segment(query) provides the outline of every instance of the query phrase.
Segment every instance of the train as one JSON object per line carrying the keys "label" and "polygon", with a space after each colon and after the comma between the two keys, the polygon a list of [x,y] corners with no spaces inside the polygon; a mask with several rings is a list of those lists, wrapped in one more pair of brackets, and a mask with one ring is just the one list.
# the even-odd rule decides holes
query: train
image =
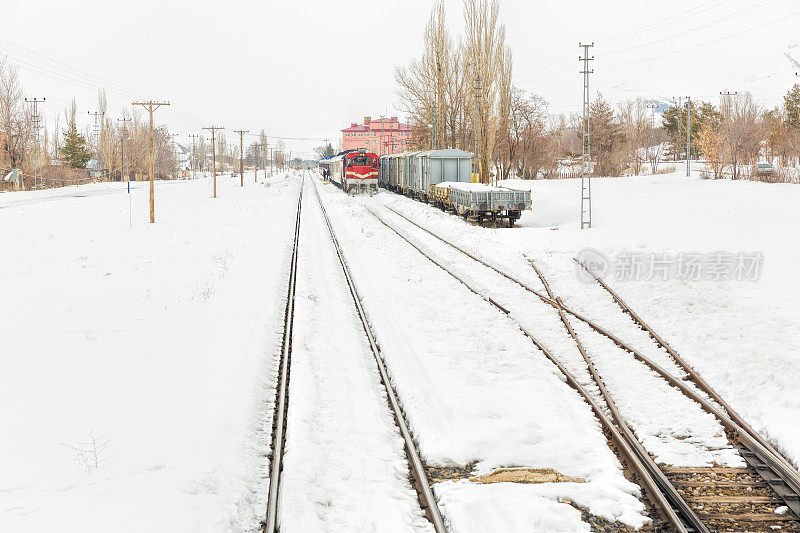
{"label": "train", "polygon": [[379,159],[377,154],[368,152],[364,149],[343,151],[336,155],[323,158],[319,161],[319,167],[321,172],[346,193],[353,194],[361,192],[372,193],[377,193],[378,189]]}
{"label": "train", "polygon": [[455,149],[444,149],[401,153],[380,156],[379,182],[382,187],[436,206],[443,210],[452,211],[466,219],[471,218],[482,224],[485,221],[507,220],[510,228],[519,219],[523,211],[530,208],[532,204],[530,191],[473,183],[472,166],[472,153]]}

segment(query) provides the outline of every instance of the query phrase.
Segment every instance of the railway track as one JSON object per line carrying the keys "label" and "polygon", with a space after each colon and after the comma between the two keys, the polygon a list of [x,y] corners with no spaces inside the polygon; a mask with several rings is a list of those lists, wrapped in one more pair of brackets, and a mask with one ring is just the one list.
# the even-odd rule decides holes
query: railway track
{"label": "railway track", "polygon": [[[675,377],[617,336],[566,305],[551,289],[542,272],[531,262],[545,290],[544,294],[496,265],[445,239],[386,205],[389,211],[467,257],[474,263],[508,280],[552,306],[575,343],[611,416],[606,416],[602,408],[557,358],[521,324],[515,320],[520,328],[531,340],[564,374],[569,382],[590,404],[601,422],[615,449],[639,483],[669,529],[679,531],[774,531],[776,527],[783,531],[800,531],[800,476],[795,468],[751,428],[722,399],[671,347],[606,285],[598,279],[624,312],[664,348],[681,368],[685,369],[693,387]],[[619,412],[591,358],[574,329],[570,318],[582,322],[648,367],[718,420],[725,429],[728,441],[737,450],[748,466],[744,468],[709,467],[705,468],[672,468],[657,464],[640,443]],[[500,304],[486,291],[459,274],[369,207],[369,211],[382,223],[427,258],[506,315],[511,316],[510,310]],[[776,508],[782,508],[785,514],[775,514]],[[710,397],[711,401],[698,392],[695,387]]]}
{"label": "railway track", "polygon": [[[380,375],[381,382],[384,386],[390,410],[403,440],[405,453],[408,461],[410,480],[417,493],[420,506],[431,523],[436,533],[446,533],[446,528],[415,442],[406,422],[403,410],[391,382],[379,348],[363,307],[344,255],[316,185],[312,184],[314,191],[347,285]],[[303,195],[304,179],[298,201],[296,225],[291,258],[284,329],[277,387],[272,439],[273,450],[270,468],[270,481],[264,532],[269,533],[279,532],[278,507],[285,436],[286,419],[288,415],[288,389],[290,376],[295,292]]]}
{"label": "railway track", "polygon": [[272,442],[272,449],[270,465],[270,479],[264,532],[273,533],[278,530],[278,509],[280,478],[282,470],[285,439],[286,418],[288,411],[288,393],[294,312],[294,301],[297,273],[300,228],[304,179],[298,197],[295,230],[291,257],[281,354],[276,391],[275,410],[273,417]]}

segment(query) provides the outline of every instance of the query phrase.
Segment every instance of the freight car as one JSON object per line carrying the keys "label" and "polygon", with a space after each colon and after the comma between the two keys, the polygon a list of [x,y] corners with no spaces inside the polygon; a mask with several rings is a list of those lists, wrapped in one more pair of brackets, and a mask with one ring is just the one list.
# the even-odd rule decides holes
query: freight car
{"label": "freight car", "polygon": [[370,192],[377,192],[378,186],[378,155],[361,149],[342,152],[336,155],[321,159],[319,163],[320,168],[328,177],[331,181],[347,193]]}
{"label": "freight car", "polygon": [[520,218],[522,211],[530,208],[532,204],[530,191],[522,190],[515,190],[475,183],[446,182],[430,186],[430,196],[432,203],[443,210],[450,210],[466,219],[472,217],[482,224],[486,219],[494,222],[498,220],[507,219],[510,228]]}
{"label": "freight car", "polygon": [[508,219],[510,227],[521,216],[521,212],[531,207],[531,196],[529,191],[519,191],[479,184],[471,183],[472,173],[472,153],[455,149],[443,149],[393,154],[382,156],[379,174],[379,183],[383,187],[437,206],[445,210],[451,210],[466,218],[473,217],[481,223],[486,220]]}
{"label": "freight car", "polygon": [[384,187],[399,193],[428,202],[431,185],[447,181],[452,182],[471,182],[471,153],[455,149],[441,149],[385,155],[381,157],[380,184]]}

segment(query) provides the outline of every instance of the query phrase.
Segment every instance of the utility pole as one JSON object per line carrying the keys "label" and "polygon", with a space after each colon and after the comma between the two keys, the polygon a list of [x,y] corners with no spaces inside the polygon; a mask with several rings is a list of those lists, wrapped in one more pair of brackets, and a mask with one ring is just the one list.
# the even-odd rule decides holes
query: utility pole
{"label": "utility pole", "polygon": [[243,179],[243,163],[244,159],[243,144],[243,135],[249,132],[249,130],[234,130],[235,133],[239,133],[240,137],[240,173],[241,187],[243,187],[244,180]]}
{"label": "utility pole", "polygon": [[589,74],[593,73],[593,69],[589,69],[589,61],[594,60],[594,56],[589,57],[589,48],[593,47],[594,43],[589,44],[579,44],[579,47],[583,48],[583,56],[578,58],[583,64],[583,84],[582,154],[581,167],[582,171],[581,180],[581,229],[587,228],[591,228],[591,143],[589,125],[590,107]]}
{"label": "utility pole", "polygon": [[655,111],[658,107],[658,104],[652,103],[645,106],[651,110],[651,128],[655,129]]}
{"label": "utility pole", "polygon": [[216,198],[216,164],[215,157],[216,153],[215,146],[215,132],[218,130],[224,130],[225,127],[211,126],[202,128],[202,129],[206,130],[210,130],[212,134],[212,149],[213,187],[213,198]]}
{"label": "utility pole", "polygon": [[139,105],[148,110],[149,114],[150,149],[149,190],[150,188],[150,223],[155,223],[154,194],[154,180],[155,166],[154,141],[153,114],[155,110],[162,106],[169,106],[170,102],[156,102],[151,100],[144,102],[133,102],[132,105]]}
{"label": "utility pole", "polygon": [[[127,131],[126,122],[132,121],[132,118],[123,117],[117,119],[118,122],[122,122],[123,127],[120,135],[121,149],[121,179],[124,179],[125,174],[124,161],[124,142]],[[132,213],[130,183],[130,177],[128,177],[127,191],[129,200],[129,229],[132,228]]]}
{"label": "utility pole", "polygon": [[270,173],[270,177],[273,173],[273,148],[269,148],[269,153]]}
{"label": "utility pole", "polygon": [[478,182],[482,183],[482,170],[480,152],[481,122],[481,79],[479,75],[476,78],[476,85],[474,88],[475,92],[476,106],[475,142],[475,151],[477,167]]}
{"label": "utility pole", "polygon": [[104,112],[86,112],[90,115],[93,115],[94,119],[93,134],[93,140],[96,153],[99,163],[99,118],[104,116]]}
{"label": "utility pole", "polygon": [[174,178],[178,178],[179,170],[179,165],[178,156],[175,139],[178,133],[172,133],[170,135],[171,145],[172,143],[173,156],[175,160],[175,174]]}
{"label": "utility pole", "polygon": [[731,106],[732,98],[738,94],[738,92],[733,92],[723,91],[725,92],[720,92],[722,113],[724,119],[729,115]]}
{"label": "utility pole", "polygon": [[189,136],[192,140],[192,152],[190,160],[190,167],[193,178],[196,178],[196,174],[195,170],[197,165],[197,160],[195,144],[195,139],[201,137],[200,135],[192,134]]}
{"label": "utility pole", "polygon": [[690,167],[691,153],[690,151],[691,147],[691,97],[687,95],[687,124],[686,147],[687,152],[686,163],[686,175],[688,178],[691,174],[691,165]]}
{"label": "utility pole", "polygon": [[[674,155],[674,161],[677,162],[678,158],[677,150],[682,142],[682,133],[683,123],[682,119],[678,115],[678,138],[675,144]],[[678,109],[682,110],[683,106],[682,97],[677,97],[677,106],[675,103],[676,98],[672,97],[673,105]]]}
{"label": "utility pole", "polygon": [[[264,145],[261,143],[253,143],[254,153],[255,158],[254,167],[254,182],[258,183],[257,182],[258,165],[259,161],[259,155],[263,154],[263,149]],[[264,168],[265,170],[266,164],[264,159]],[[265,173],[265,179],[266,177],[266,171]]]}
{"label": "utility pole", "polygon": [[383,145],[384,141],[383,141],[385,125],[385,115],[381,115],[381,122],[380,141],[379,156],[380,156],[384,155],[383,150]]}
{"label": "utility pole", "polygon": [[34,172],[34,187],[35,189],[43,187],[43,177],[41,173],[41,153],[40,140],[41,118],[38,112],[38,104],[46,101],[46,98],[39,99],[35,97],[31,99],[25,98],[25,102],[28,103],[33,104],[33,114],[32,119],[35,132],[36,152],[36,162]]}

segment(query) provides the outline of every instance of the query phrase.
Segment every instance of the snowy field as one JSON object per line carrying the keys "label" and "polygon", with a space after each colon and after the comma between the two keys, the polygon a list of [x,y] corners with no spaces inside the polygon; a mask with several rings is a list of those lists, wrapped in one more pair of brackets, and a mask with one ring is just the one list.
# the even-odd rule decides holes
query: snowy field
{"label": "snowy field", "polygon": [[[516,182],[533,190],[533,207],[514,228],[481,228],[433,208],[390,193],[352,198],[329,185],[306,179],[296,302],[296,320],[281,511],[285,531],[429,531],[408,481],[404,452],[313,192],[316,186],[330,215],[423,459],[432,467],[473,467],[477,475],[502,467],[552,468],[586,482],[477,484],[464,480],[438,482],[433,486],[450,532],[519,531],[590,531],[570,501],[596,515],[637,527],[646,522],[637,486],[626,480],[591,410],[514,324],[523,323],[585,383],[590,382],[581,357],[552,308],[466,260],[384,208],[387,204],[503,266],[536,287],[542,286],[526,259],[535,261],[567,304],[601,322],[674,373],[679,371],[598,287],[581,279],[571,257],[577,255],[607,266],[605,279],[761,433],[800,464],[800,342],[797,338],[800,291],[792,273],[800,255],[795,244],[800,188],[792,185],[704,180],[673,175],[594,179],[594,228],[579,231],[580,180]],[[210,179],[157,183],[156,224],[147,224],[147,184],[134,183],[130,228],[126,184],[109,183],[0,195],[0,270],[4,279],[0,309],[0,413],[5,437],[0,442],[0,531],[256,531],[265,509],[274,381],[282,331],[287,271],[301,174],[291,173],[238,187],[238,178],[219,177],[218,198],[212,200]],[[738,454],[724,445],[719,424],[609,343],[576,325],[623,414],[656,460],[675,465],[742,464]],[[511,310],[508,318],[426,259],[371,214],[370,209]],[[723,275],[727,256],[759,259],[756,276]],[[672,271],[688,256],[703,259],[698,279]]]}
{"label": "snowy field", "polygon": [[0,531],[252,531],[262,518],[272,398],[273,355],[280,343],[285,282],[297,184],[283,180],[238,188],[238,179],[219,178],[217,200],[212,199],[210,179],[156,183],[156,225],[148,224],[147,183],[134,183],[132,229],[124,183],[108,183],[0,196],[0,270],[3,274],[0,331],[0,414],[4,436],[0,443]]}

